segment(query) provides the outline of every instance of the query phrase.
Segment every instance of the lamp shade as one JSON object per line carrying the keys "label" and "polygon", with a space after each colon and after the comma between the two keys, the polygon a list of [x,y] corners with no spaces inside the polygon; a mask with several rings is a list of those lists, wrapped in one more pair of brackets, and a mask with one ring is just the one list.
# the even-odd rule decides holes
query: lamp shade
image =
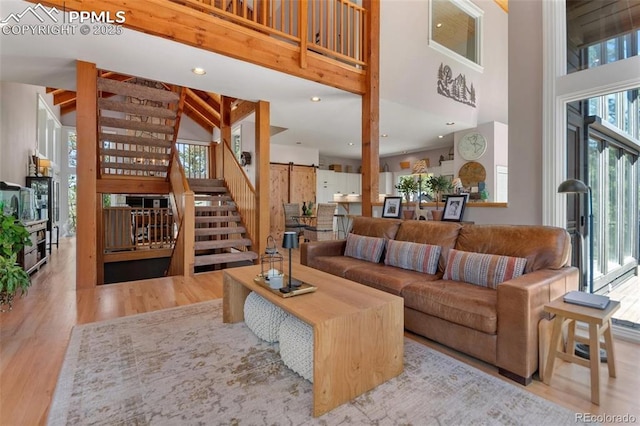
{"label": "lamp shade", "polygon": [[557,193],[585,193],[589,192],[589,187],[585,183],[580,180],[574,179],[568,179],[561,183],[558,188]]}
{"label": "lamp shade", "polygon": [[298,248],[298,234],[295,232],[292,231],[284,233],[282,247],[288,249],[294,248]]}

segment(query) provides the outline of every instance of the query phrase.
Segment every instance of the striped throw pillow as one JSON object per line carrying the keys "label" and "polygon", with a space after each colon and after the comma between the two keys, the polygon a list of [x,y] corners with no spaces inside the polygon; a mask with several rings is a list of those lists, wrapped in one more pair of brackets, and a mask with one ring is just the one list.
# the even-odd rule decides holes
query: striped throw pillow
{"label": "striped throw pillow", "polygon": [[369,237],[350,233],[347,237],[345,252],[345,256],[351,257],[364,260],[375,263],[379,262],[385,246],[385,239],[383,238]]}
{"label": "striped throw pillow", "polygon": [[403,241],[389,240],[385,260],[385,264],[402,268],[430,274],[435,274],[437,270],[439,257],[441,252],[441,247],[435,245],[423,244]]}
{"label": "striped throw pillow", "polygon": [[448,280],[452,280],[475,284],[481,286],[496,289],[500,283],[522,275],[526,264],[526,259],[524,258],[467,252],[451,249],[448,255],[447,263],[443,279]]}

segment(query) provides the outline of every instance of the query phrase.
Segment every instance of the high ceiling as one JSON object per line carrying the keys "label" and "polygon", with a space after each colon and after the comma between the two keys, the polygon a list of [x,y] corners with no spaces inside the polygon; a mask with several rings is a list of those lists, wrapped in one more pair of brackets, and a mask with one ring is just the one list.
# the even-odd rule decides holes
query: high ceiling
{"label": "high ceiling", "polygon": [[[124,28],[123,34],[117,36],[97,35],[40,35],[0,36],[0,80],[9,81],[75,91],[75,59],[95,63],[99,69],[146,78],[192,88],[194,93],[214,93],[247,100],[265,100],[271,103],[271,125],[288,129],[272,137],[272,143],[317,148],[322,155],[349,158],[360,158],[361,120],[361,97],[334,88],[294,77],[227,57]],[[391,82],[403,76],[385,74],[381,78],[380,132],[391,136],[380,139],[380,156],[387,156],[451,145],[453,141],[453,132],[475,126],[476,122],[470,118],[458,120],[454,126],[445,126],[449,119],[436,109],[426,109],[384,95],[384,88],[394,86]],[[2,0],[0,15],[4,17],[11,13],[18,13],[33,4],[21,1]],[[199,77],[190,71],[196,66],[205,68],[207,74]],[[322,102],[310,102],[312,96],[320,97]]]}

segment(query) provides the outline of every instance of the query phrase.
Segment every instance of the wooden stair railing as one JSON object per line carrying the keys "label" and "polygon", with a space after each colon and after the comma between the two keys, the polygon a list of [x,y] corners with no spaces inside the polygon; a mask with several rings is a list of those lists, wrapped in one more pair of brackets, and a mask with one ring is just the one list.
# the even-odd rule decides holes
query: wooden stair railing
{"label": "wooden stair railing", "polygon": [[172,155],[169,178],[171,186],[170,198],[175,217],[177,217],[178,231],[170,263],[167,274],[171,276],[176,275],[190,276],[194,274],[195,256],[195,205],[194,194],[191,190],[183,169],[176,154]]}
{"label": "wooden stair railing", "polygon": [[222,150],[222,160],[220,165],[225,182],[228,190],[236,204],[238,210],[246,228],[246,237],[250,239],[253,247],[257,247],[257,199],[255,190],[249,179],[240,165],[231,149],[227,143],[222,143],[217,147]]}

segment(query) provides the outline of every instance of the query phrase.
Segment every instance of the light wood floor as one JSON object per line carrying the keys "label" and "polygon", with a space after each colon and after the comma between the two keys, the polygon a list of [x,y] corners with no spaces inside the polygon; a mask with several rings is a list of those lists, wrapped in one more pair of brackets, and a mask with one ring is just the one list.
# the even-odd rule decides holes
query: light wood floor
{"label": "light wood floor", "polygon": [[[222,272],[198,274],[194,279],[166,278],[103,286],[93,290],[75,291],[75,239],[61,239],[60,248],[54,251],[49,264],[32,277],[33,285],[27,297],[16,300],[13,311],[0,314],[0,425],[44,425],[72,327],[77,324],[119,317],[214,299],[222,297]],[[620,341],[616,343],[618,378],[610,380],[604,367],[601,373],[601,407],[590,404],[590,390],[588,369],[559,361],[550,387],[536,381],[525,389],[579,413],[632,414],[640,422],[640,408],[637,391],[640,387],[640,346]],[[416,336],[408,335],[421,342],[498,377],[496,368]]]}

